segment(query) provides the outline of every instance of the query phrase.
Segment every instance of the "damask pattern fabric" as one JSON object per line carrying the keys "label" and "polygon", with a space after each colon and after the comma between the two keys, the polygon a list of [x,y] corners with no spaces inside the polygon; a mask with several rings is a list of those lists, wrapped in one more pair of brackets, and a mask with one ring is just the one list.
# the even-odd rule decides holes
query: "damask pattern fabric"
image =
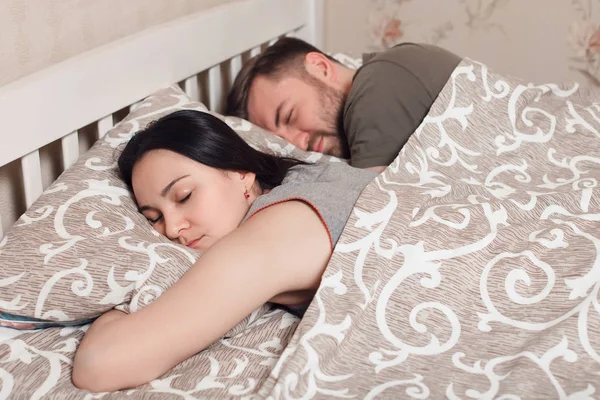
{"label": "damask pattern fabric", "polygon": [[600,391],[600,161],[600,91],[580,88],[575,84],[535,86],[491,72],[481,63],[465,60],[456,69],[427,116],[390,167],[364,190],[340,239],[316,297],[260,393],[273,399],[397,398],[534,398],[538,399],[595,398]]}
{"label": "damask pattern fabric", "polygon": [[76,388],[71,381],[72,364],[76,348],[88,327],[53,328],[35,331],[19,331],[19,335],[0,343],[0,399],[58,399],[62,400],[123,399],[165,400],[172,399],[229,398],[248,398],[260,388],[291,337],[299,320],[292,315],[281,310],[269,310],[263,308],[247,318],[239,326],[239,331],[229,334],[204,351],[182,362],[162,377],[134,389],[111,393],[94,394]]}
{"label": "damask pattern fabric", "polygon": [[[263,398],[276,399],[387,398],[578,398],[594,398],[600,390],[600,187],[600,93],[574,85],[530,85],[495,73],[476,61],[464,60],[456,69],[427,116],[396,159],[361,195],[336,247],[317,295],[290,339],[288,313],[267,322],[265,316],[247,320],[240,333],[259,325],[262,333],[244,345],[218,342],[153,382],[132,391],[91,396],[87,398]],[[70,384],[69,375],[73,351],[82,333],[73,328],[55,329],[10,338],[0,344],[0,398],[39,398],[49,394],[61,398],[86,398]]]}

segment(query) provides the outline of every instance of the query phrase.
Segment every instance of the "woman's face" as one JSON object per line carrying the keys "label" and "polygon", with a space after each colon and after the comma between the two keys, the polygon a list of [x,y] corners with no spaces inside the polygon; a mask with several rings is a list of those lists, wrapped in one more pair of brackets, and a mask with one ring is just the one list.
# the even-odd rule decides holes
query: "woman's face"
{"label": "woman's face", "polygon": [[218,240],[237,228],[249,210],[253,197],[247,200],[245,196],[246,188],[249,193],[255,178],[253,174],[218,170],[199,163],[172,151],[162,149],[149,151],[135,164],[132,173],[132,187],[140,210],[158,232],[179,243],[201,251],[206,250]]}

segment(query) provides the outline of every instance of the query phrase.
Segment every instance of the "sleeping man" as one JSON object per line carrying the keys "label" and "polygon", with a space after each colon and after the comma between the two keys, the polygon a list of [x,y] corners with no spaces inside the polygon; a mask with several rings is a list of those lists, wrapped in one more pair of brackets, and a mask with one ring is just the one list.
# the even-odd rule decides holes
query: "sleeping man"
{"label": "sleeping man", "polygon": [[282,38],[264,52],[250,60],[239,73],[228,97],[226,113],[243,118],[283,138],[303,150],[319,152],[350,160],[352,166],[381,172],[391,163],[427,114],[431,106],[461,60],[457,55],[435,46],[409,43],[402,44],[380,53],[366,55],[363,59],[363,66],[356,71],[344,66],[308,43],[295,38]]}

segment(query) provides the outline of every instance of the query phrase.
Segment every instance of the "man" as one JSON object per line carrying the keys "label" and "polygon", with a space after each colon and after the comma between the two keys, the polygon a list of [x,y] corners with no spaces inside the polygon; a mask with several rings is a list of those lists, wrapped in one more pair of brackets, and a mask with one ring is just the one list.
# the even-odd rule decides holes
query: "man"
{"label": "man", "polygon": [[457,55],[435,46],[416,44],[402,44],[385,51],[365,56],[362,67],[355,71],[344,66],[308,43],[294,38],[282,38],[264,52],[248,61],[237,76],[227,100],[226,113],[243,118],[283,138],[301,149],[319,152],[343,158],[350,158],[351,165],[381,172],[392,162],[411,135],[420,124],[461,59]]}

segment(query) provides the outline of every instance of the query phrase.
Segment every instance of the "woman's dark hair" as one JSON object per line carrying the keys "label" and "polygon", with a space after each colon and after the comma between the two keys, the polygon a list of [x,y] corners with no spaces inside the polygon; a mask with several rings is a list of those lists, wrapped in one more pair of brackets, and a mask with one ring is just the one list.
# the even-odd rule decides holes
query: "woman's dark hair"
{"label": "woman's dark hair", "polygon": [[192,110],[180,110],[167,115],[151,123],[144,129],[135,134],[125,147],[118,160],[118,166],[122,178],[130,189],[132,189],[132,172],[135,164],[148,152],[152,150],[163,149],[175,152],[207,166],[223,170],[232,170],[252,172],[256,174],[256,178],[262,189],[271,189],[281,184],[289,169],[297,164],[304,164],[301,160],[270,155],[256,150],[249,145],[231,128],[223,121],[209,113]]}

